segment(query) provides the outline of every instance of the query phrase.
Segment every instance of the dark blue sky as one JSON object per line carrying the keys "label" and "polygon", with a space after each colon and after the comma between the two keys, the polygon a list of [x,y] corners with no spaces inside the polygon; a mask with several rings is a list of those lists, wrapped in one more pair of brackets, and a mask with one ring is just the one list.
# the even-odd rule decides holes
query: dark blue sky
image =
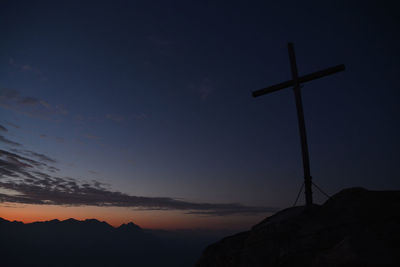
{"label": "dark blue sky", "polygon": [[[291,78],[287,50],[287,41],[294,41],[300,75],[343,63],[347,71],[306,84],[302,90],[311,162],[311,171],[315,182],[331,195],[344,187],[361,186],[371,189],[400,189],[398,164],[399,152],[399,51],[400,47],[398,9],[396,4],[379,1],[365,3],[310,1],[129,1],[3,1],[0,5],[0,90],[1,124],[9,131],[1,133],[6,139],[22,145],[17,147],[3,140],[1,147],[8,151],[33,151],[55,159],[59,177],[99,181],[109,184],[111,189],[135,196],[166,197],[193,202],[222,203],[239,203],[248,206],[286,207],[292,203],[303,180],[297,121],[293,92],[289,89],[255,99],[250,92]],[[316,192],[316,201],[323,201],[324,197]]]}

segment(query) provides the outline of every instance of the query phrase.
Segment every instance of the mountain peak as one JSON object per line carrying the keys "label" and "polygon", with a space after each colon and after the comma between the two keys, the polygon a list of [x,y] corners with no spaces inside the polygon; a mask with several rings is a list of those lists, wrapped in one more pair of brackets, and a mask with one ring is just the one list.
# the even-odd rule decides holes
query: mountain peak
{"label": "mountain peak", "polygon": [[130,223],[120,225],[118,228],[118,229],[123,230],[141,230],[141,227],[137,225],[132,222],[128,222]]}

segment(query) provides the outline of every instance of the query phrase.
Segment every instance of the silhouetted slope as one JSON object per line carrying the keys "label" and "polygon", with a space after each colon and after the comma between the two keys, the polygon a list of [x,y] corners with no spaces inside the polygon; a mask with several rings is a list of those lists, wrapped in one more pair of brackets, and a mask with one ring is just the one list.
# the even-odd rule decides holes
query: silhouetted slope
{"label": "silhouetted slope", "polygon": [[324,266],[400,266],[400,191],[370,191],[360,188],[350,188],[342,191],[335,195],[322,206],[316,206],[311,213],[305,212],[304,207],[297,207],[286,209],[266,219],[255,226],[249,231],[225,238],[218,242],[209,246],[204,252],[197,264],[198,267],[225,266]]}
{"label": "silhouetted slope", "polygon": [[133,223],[124,224],[117,228],[113,227],[106,223],[94,219],[82,221],[71,219],[63,221],[56,220],[26,224],[19,222],[11,222],[0,218],[0,266],[192,266],[200,255],[204,245],[217,239],[209,236],[205,236],[194,239],[170,232],[166,235],[160,235],[159,231],[142,229]]}

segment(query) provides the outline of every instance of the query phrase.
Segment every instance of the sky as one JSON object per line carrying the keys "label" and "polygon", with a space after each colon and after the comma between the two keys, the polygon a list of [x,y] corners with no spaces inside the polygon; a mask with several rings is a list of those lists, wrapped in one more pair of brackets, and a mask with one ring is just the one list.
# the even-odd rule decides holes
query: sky
{"label": "sky", "polygon": [[[0,217],[27,222],[52,219],[95,218],[117,225],[131,221],[145,228],[247,228],[277,211],[292,205],[303,181],[301,154],[294,94],[290,88],[257,98],[251,96],[252,91],[291,79],[287,42],[294,42],[299,73],[303,75],[339,64],[345,64],[346,71],[304,84],[302,92],[313,181],[329,195],[348,187],[363,187],[373,190],[399,190],[399,96],[400,46],[398,8],[394,1],[365,1],[361,4],[348,1],[84,1],[1,1],[0,6],[0,202]],[[323,203],[327,198],[315,189],[315,203]]]}

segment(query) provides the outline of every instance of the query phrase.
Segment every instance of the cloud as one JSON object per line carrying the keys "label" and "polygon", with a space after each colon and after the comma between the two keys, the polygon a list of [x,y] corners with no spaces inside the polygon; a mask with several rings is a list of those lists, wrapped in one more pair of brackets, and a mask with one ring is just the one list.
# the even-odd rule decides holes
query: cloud
{"label": "cloud", "polygon": [[107,114],[106,113],[105,118],[113,121],[119,123],[123,121],[124,121],[124,117],[120,115],[112,114]]}
{"label": "cloud", "polygon": [[268,212],[274,212],[278,211],[278,209],[270,207],[269,208],[261,207],[256,207],[244,206],[240,204],[236,203],[232,203],[234,204],[220,204],[224,206],[219,207],[221,208],[207,210],[193,211],[186,212],[186,214],[191,214],[209,216],[226,216],[234,214],[249,215],[262,214]]}
{"label": "cloud", "polygon": [[90,134],[85,134],[84,136],[89,139],[100,139],[100,137],[96,135]]}
{"label": "cloud", "polygon": [[58,162],[56,160],[51,158],[46,155],[42,154],[27,150],[23,151],[29,155],[33,156],[42,161],[44,161],[50,163],[54,163]]}
{"label": "cloud", "polygon": [[133,118],[136,120],[144,120],[148,118],[148,115],[144,113],[137,113],[133,115]]}
{"label": "cloud", "polygon": [[64,143],[65,139],[64,141],[64,138],[60,137],[55,137],[55,140],[59,143]]}
{"label": "cloud", "polygon": [[68,114],[68,111],[61,105],[52,105],[44,100],[35,97],[29,96],[24,96],[20,94],[20,92],[14,89],[2,88],[0,91],[0,107],[20,113],[31,117],[50,120],[55,120],[59,116]]}
{"label": "cloud", "polygon": [[0,126],[0,131],[7,132],[8,132],[8,129],[5,127],[1,125]]}
{"label": "cloud", "polygon": [[21,127],[11,122],[7,122],[7,124],[13,127],[18,129],[19,128]]}
{"label": "cloud", "polygon": [[49,167],[46,163],[41,162],[8,151],[0,150],[0,188],[11,190],[19,194],[10,194],[0,193],[0,202],[5,202],[29,204],[50,205],[94,206],[113,207],[128,207],[140,210],[180,210],[190,214],[221,216],[236,214],[257,214],[277,211],[277,209],[269,207],[258,207],[246,206],[235,203],[222,204],[214,203],[196,203],[168,197],[154,197],[134,196],[124,193],[110,190],[109,185],[93,180],[88,182],[68,177],[59,177],[45,172],[39,169],[44,166]]}
{"label": "cloud", "polygon": [[190,88],[195,91],[195,93],[199,95],[202,100],[206,100],[215,90],[215,86],[214,85],[208,78],[204,78],[202,81],[195,85],[191,85]]}
{"label": "cloud", "polygon": [[22,145],[18,143],[10,140],[5,137],[1,135],[0,136],[0,142],[4,143],[8,145],[16,146],[20,146]]}
{"label": "cloud", "polygon": [[111,114],[109,113],[105,115],[105,119],[113,121],[117,123],[120,123],[124,121],[135,120],[139,121],[146,120],[148,117],[148,115],[142,112],[138,112],[138,113],[131,114],[127,114],[124,116],[116,114]]}
{"label": "cloud", "polygon": [[[16,167],[14,163],[18,163],[19,166],[22,166],[31,168],[35,168],[44,169],[42,168],[47,167],[49,166],[45,163],[35,160],[19,155],[15,153],[9,152],[5,150],[0,149],[0,157],[3,161],[2,166],[0,163],[0,167],[4,167],[5,168],[15,166],[10,169],[14,170],[16,175],[18,174],[18,169],[14,167]],[[22,169],[19,171],[23,171],[24,173],[29,170]]]}
{"label": "cloud", "polygon": [[35,158],[40,161],[43,161],[49,163],[54,163],[58,162],[54,159],[46,155],[29,150],[23,150],[11,149],[13,152],[20,153],[27,156],[31,156]]}
{"label": "cloud", "polygon": [[20,101],[21,104],[29,105],[33,105],[41,103],[40,102],[40,100],[36,98],[30,97],[21,97],[19,101]]}
{"label": "cloud", "polygon": [[61,170],[53,166],[48,166],[48,170],[53,173],[58,172]]}
{"label": "cloud", "polygon": [[9,65],[20,71],[25,72],[32,73],[38,76],[41,80],[46,81],[47,79],[47,78],[39,69],[32,66],[28,64],[20,64],[16,62],[13,58],[10,58],[9,61]]}

